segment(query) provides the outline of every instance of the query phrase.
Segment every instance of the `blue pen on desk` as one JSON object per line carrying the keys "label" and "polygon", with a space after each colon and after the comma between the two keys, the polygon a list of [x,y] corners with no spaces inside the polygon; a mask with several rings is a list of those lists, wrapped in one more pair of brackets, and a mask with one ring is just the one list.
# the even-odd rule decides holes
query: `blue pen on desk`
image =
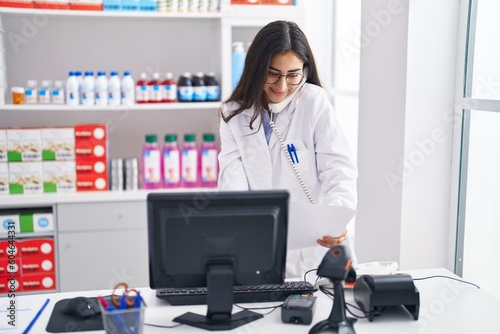
{"label": "blue pen on desk", "polygon": [[24,331],[23,334],[25,334],[29,333],[29,332],[33,326],[44,310],[49,302],[50,302],[50,298],[49,300],[48,297],[40,309],[32,320],[28,326]]}

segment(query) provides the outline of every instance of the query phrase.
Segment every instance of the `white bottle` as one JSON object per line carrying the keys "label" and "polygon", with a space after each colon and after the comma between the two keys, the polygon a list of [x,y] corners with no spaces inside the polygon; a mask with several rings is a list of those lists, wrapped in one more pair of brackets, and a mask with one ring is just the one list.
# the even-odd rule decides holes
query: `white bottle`
{"label": "white bottle", "polygon": [[66,102],[67,104],[72,106],[76,106],[80,104],[80,96],[79,83],[77,78],[75,72],[69,72],[69,77],[66,82]]}
{"label": "white bottle", "polygon": [[121,81],[118,75],[118,71],[112,71],[111,74],[108,85],[108,105],[113,106],[119,106],[121,102]]}
{"label": "white bottle", "polygon": [[25,100],[26,104],[37,104],[38,102],[38,96],[37,81],[35,80],[29,80],[27,86],[25,90]]}
{"label": "white bottle", "polygon": [[75,75],[77,80],[78,80],[79,88],[79,93],[78,91],[79,97],[79,103],[83,102],[82,101],[82,97],[83,79],[82,72],[80,71],[75,71]]}
{"label": "white bottle", "polygon": [[47,80],[43,80],[40,87],[38,92],[39,98],[39,103],[42,104],[50,104],[51,102],[51,91],[50,87],[51,85],[51,81]]}
{"label": "white bottle", "polygon": [[107,106],[108,104],[108,80],[106,76],[106,72],[104,71],[99,71],[97,75],[97,77],[95,85],[95,104],[99,106]]}
{"label": "white bottle", "polygon": [[91,106],[95,105],[95,81],[93,73],[93,71],[86,71],[85,74],[83,81],[82,92],[82,105]]}
{"label": "white bottle", "polygon": [[124,71],[121,83],[121,103],[124,105],[133,105],[135,102],[135,83],[132,77],[131,76],[129,71]]}
{"label": "white bottle", "polygon": [[60,104],[64,104],[65,100],[65,97],[63,85],[62,81],[58,80],[57,79],[54,83],[54,86],[52,90],[52,103],[60,105]]}

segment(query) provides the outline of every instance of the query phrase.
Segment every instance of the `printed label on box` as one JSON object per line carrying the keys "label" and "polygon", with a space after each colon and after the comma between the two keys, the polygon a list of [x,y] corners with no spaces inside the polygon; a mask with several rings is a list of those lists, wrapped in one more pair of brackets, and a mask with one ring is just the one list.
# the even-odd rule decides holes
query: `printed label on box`
{"label": "printed label on box", "polygon": [[20,242],[18,246],[20,250],[20,256],[23,258],[36,256],[40,257],[49,258],[54,258],[54,243],[53,239],[34,238],[32,239],[25,239]]}
{"label": "printed label on box", "polygon": [[7,129],[7,153],[8,161],[12,162],[29,161],[41,161],[41,129]]}
{"label": "printed label on box", "polygon": [[17,214],[9,214],[5,215],[0,215],[0,224],[1,222],[0,230],[0,234],[4,235],[8,235],[8,231],[13,231],[11,226],[14,226],[14,231],[17,233],[21,232],[20,231],[20,222],[19,215]]}
{"label": "printed label on box", "polygon": [[33,274],[23,275],[21,284],[23,291],[49,290],[55,290],[56,288],[55,274],[47,273],[41,274]]}
{"label": "printed label on box", "polygon": [[108,190],[108,175],[92,174],[85,174],[77,173],[77,191],[101,191]]}
{"label": "printed label on box", "polygon": [[0,162],[7,162],[7,133],[5,129],[0,129]]}
{"label": "printed label on box", "polygon": [[50,272],[55,272],[54,258],[36,257],[29,257],[23,259],[20,266],[22,271],[21,270],[23,277],[27,274],[35,274]]}
{"label": "printed label on box", "polygon": [[73,128],[42,128],[42,159],[46,161],[57,160],[74,160],[75,156],[75,137]]}
{"label": "printed label on box", "polygon": [[47,161],[43,163],[43,188],[45,193],[53,193],[76,192],[76,166],[74,161]]}
{"label": "printed label on box", "polygon": [[102,124],[92,124],[90,125],[77,125],[74,127],[75,135],[75,141],[84,140],[90,140],[96,143],[100,143],[102,144],[106,143],[107,137],[107,130],[106,125]]}
{"label": "printed label on box", "polygon": [[20,233],[32,232],[36,232],[53,231],[53,217],[52,213],[22,213],[19,215]]}
{"label": "printed label on box", "polygon": [[89,161],[82,159],[81,158],[82,162],[78,161],[76,164],[76,172],[79,174],[107,174],[107,163],[104,161]]}
{"label": "printed label on box", "polygon": [[44,232],[53,231],[54,229],[54,223],[53,214],[51,213],[34,213],[33,216],[34,232]]}
{"label": "printed label on box", "polygon": [[18,163],[9,163],[9,186],[10,194],[36,194],[43,193],[43,167],[42,162],[18,162]]}
{"label": "printed label on box", "polygon": [[0,195],[5,194],[9,194],[9,176],[8,163],[0,162]]}

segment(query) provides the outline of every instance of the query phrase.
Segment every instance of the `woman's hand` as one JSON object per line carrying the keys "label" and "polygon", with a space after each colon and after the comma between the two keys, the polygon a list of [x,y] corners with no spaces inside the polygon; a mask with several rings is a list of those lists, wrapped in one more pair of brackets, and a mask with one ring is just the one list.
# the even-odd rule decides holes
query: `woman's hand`
{"label": "woman's hand", "polygon": [[317,243],[322,246],[328,248],[330,248],[336,245],[342,244],[346,239],[347,235],[347,229],[345,229],[341,235],[337,237],[328,236],[324,236],[320,239],[317,240]]}

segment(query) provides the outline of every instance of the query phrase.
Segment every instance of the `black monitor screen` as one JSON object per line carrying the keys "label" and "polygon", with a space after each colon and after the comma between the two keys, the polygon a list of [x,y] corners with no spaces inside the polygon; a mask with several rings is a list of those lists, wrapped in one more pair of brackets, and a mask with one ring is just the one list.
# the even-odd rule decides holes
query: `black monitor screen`
{"label": "black monitor screen", "polygon": [[222,263],[229,264],[233,272],[233,285],[278,284],[284,283],[286,255],[288,203],[289,195],[286,191],[270,190],[266,191],[216,192],[190,192],[150,193],[147,199],[148,215],[149,265],[150,288],[154,289],[196,287],[206,287],[208,267]]}

